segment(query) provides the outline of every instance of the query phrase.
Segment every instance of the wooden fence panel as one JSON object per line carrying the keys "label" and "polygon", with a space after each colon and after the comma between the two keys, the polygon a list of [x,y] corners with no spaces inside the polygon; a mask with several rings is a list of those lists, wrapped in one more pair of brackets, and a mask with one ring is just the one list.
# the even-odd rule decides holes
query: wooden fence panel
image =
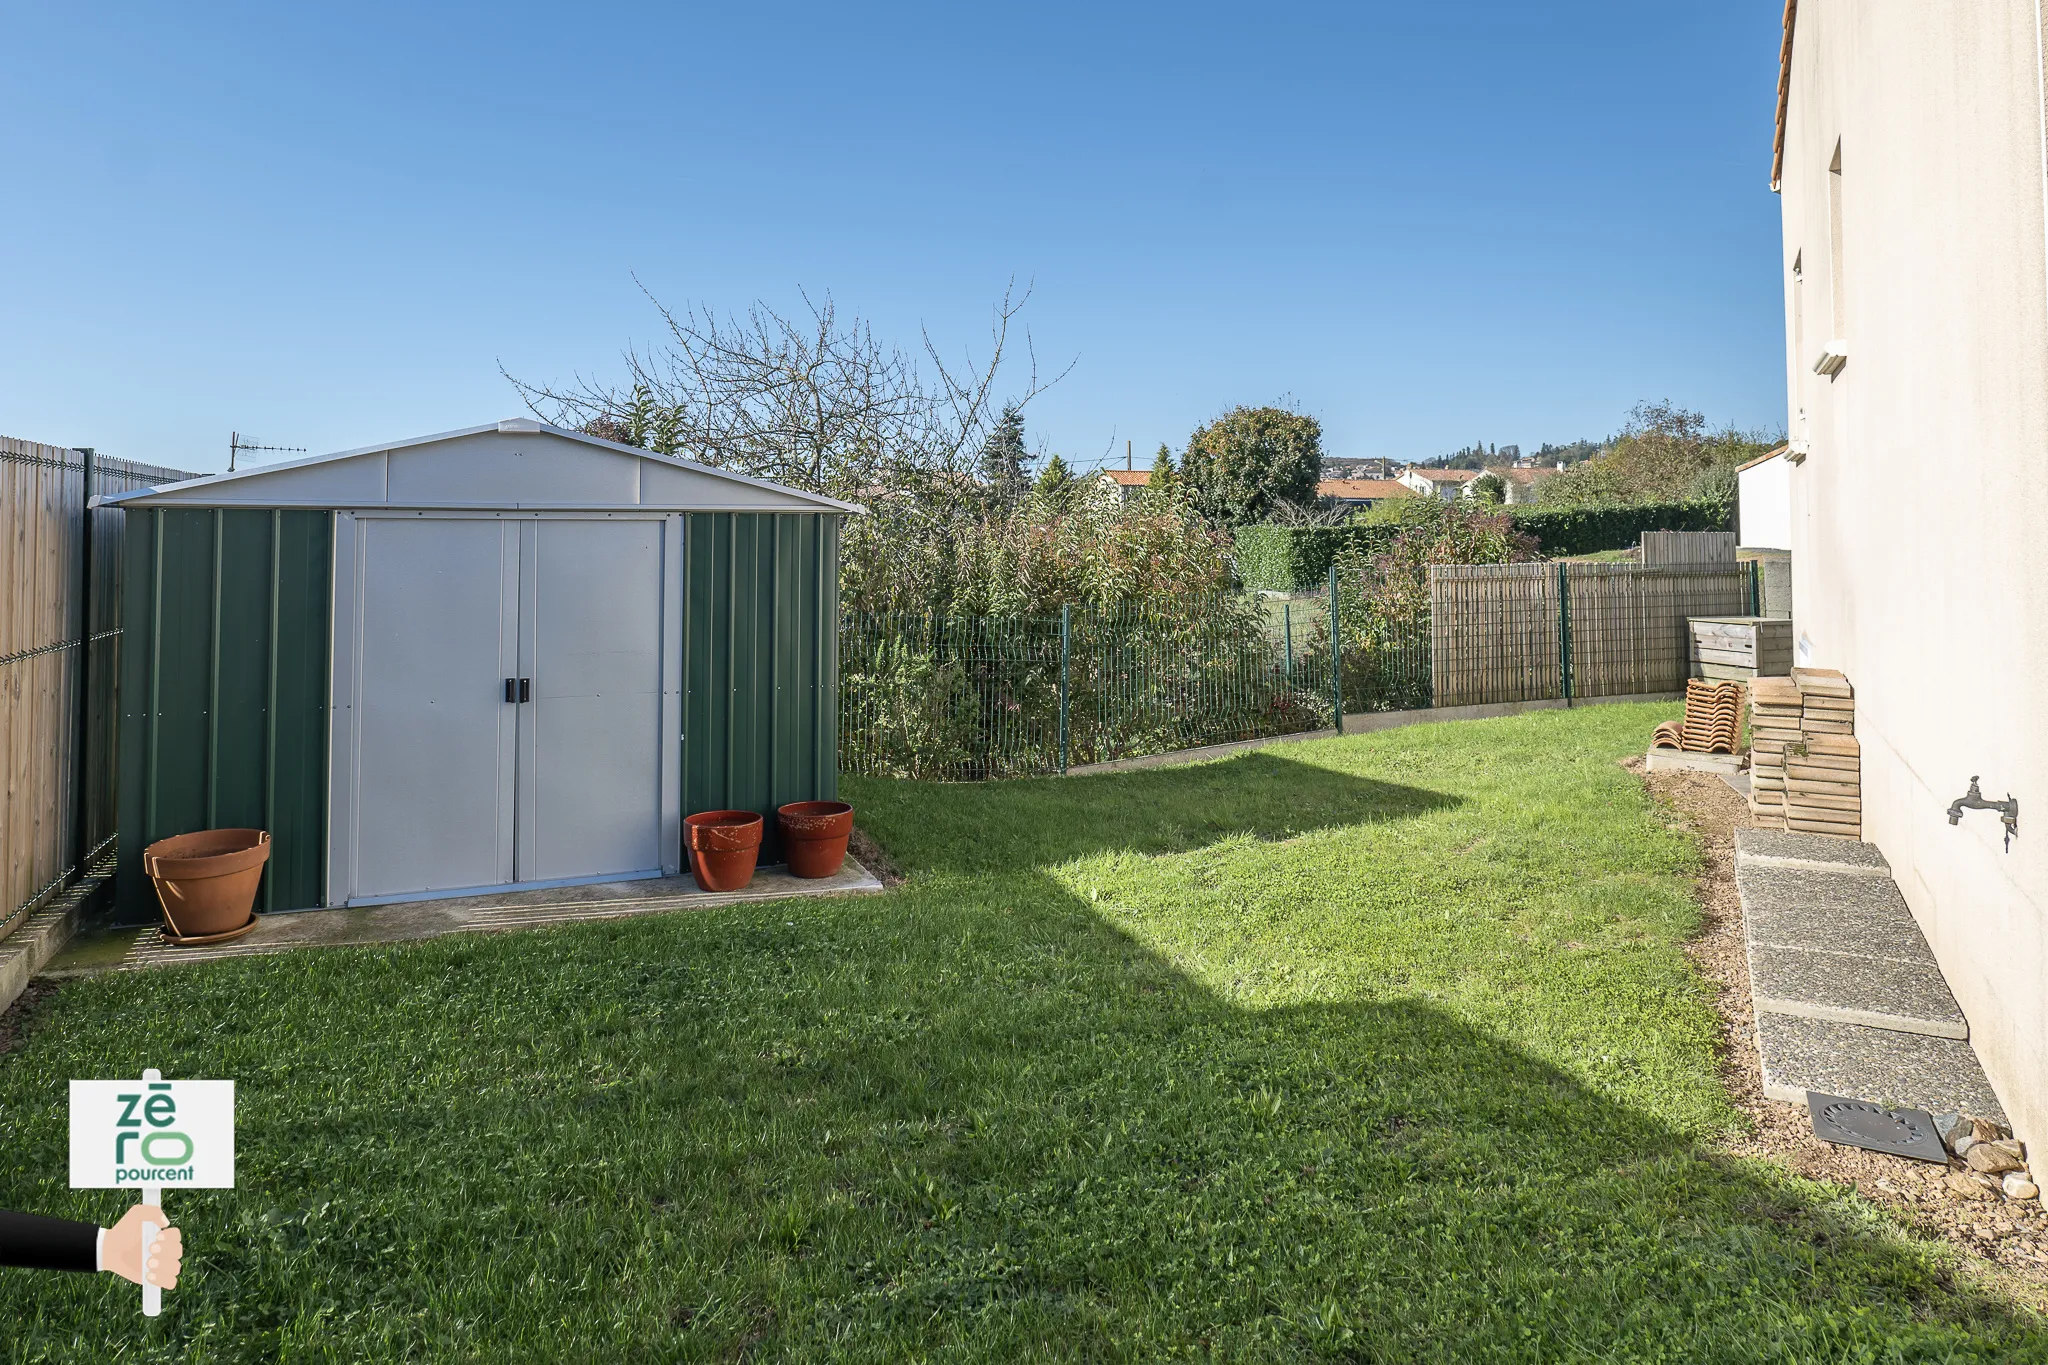
{"label": "wooden fence panel", "polygon": [[1466,566],[1432,566],[1429,571],[1434,705],[1443,707],[1561,697],[1560,642],[1556,567],[1548,563]]}
{"label": "wooden fence panel", "polygon": [[1613,564],[1566,564],[1570,598],[1572,688],[1574,697],[1618,696],[1682,691],[1690,674],[1688,617],[1740,614],[1747,606],[1748,576],[1732,562],[1723,567],[1701,565],[1662,567]]}
{"label": "wooden fence panel", "polygon": [[[1432,670],[1437,707],[1564,698],[1568,670],[1573,698],[1681,692],[1690,671],[1687,617],[1740,614],[1747,602],[1748,574],[1733,562],[1725,566],[1648,566],[1584,563],[1435,566],[1430,569]],[[1559,581],[1566,585],[1568,613],[1560,614]]]}
{"label": "wooden fence panel", "polygon": [[[122,514],[114,508],[93,512],[93,571],[88,603],[84,560],[87,460],[79,451],[0,436],[0,938],[19,926],[33,908],[81,870],[113,835]],[[93,459],[93,493],[107,493],[190,477],[182,472],[124,461]],[[83,847],[80,843],[78,782],[85,782]]]}
{"label": "wooden fence panel", "polygon": [[1733,566],[1736,561],[1737,535],[1733,532],[1648,531],[1642,533],[1640,540],[1640,561],[1643,566]]}

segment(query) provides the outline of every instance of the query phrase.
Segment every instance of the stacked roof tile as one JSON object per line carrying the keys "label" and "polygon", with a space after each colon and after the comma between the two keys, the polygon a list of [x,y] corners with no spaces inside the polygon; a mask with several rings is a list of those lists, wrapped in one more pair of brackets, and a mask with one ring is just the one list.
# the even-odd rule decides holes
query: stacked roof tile
{"label": "stacked roof tile", "polygon": [[1653,747],[1676,749],[1694,753],[1735,753],[1739,729],[1742,688],[1738,682],[1694,679],[1687,682],[1684,720],[1663,723],[1655,729]]}

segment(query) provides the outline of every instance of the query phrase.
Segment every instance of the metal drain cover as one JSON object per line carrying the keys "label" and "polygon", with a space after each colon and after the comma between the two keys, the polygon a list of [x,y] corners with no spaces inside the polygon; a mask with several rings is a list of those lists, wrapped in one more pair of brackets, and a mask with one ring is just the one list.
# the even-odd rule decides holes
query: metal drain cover
{"label": "metal drain cover", "polygon": [[1949,1156],[1929,1113],[1916,1109],[1888,1109],[1870,1102],[1809,1092],[1808,1104],[1814,1134],[1829,1142],[1946,1165]]}

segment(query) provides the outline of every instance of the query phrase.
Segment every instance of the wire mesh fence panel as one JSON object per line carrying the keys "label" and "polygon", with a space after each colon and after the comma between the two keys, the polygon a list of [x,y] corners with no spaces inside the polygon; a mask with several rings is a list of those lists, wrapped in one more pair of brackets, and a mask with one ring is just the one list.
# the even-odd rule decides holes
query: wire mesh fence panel
{"label": "wire mesh fence panel", "polygon": [[1747,610],[1748,572],[1732,563],[1722,566],[1646,566],[1572,563],[1561,565],[1569,591],[1570,663],[1573,696],[1589,698],[1683,691],[1690,669],[1687,618],[1738,615]]}
{"label": "wire mesh fence panel", "polygon": [[1200,610],[1164,612],[1141,605],[1119,605],[1073,611],[1069,675],[1071,764],[1091,763],[1313,729],[1329,724],[1328,663],[1287,656],[1284,616],[1279,633],[1261,604],[1252,599],[1224,598],[1205,603]]}
{"label": "wire mesh fence panel", "polygon": [[1329,595],[1073,607],[1060,615],[1016,618],[849,614],[842,626],[842,770],[858,773],[961,781],[1055,773],[1074,766],[1328,728],[1340,704],[1346,713],[1680,691],[1689,670],[1686,619],[1739,612],[1747,578],[1735,567],[1531,563],[1430,568],[1428,614],[1397,622],[1353,599],[1333,614]]}
{"label": "wire mesh fence panel", "polygon": [[1347,714],[1370,713],[1429,708],[1436,705],[1430,618],[1393,622],[1377,619],[1363,612],[1340,616],[1344,710]]}
{"label": "wire mesh fence panel", "polygon": [[841,621],[841,769],[857,773],[952,780],[1021,776],[1058,771],[1060,619],[850,613]]}
{"label": "wire mesh fence panel", "polygon": [[[116,833],[118,784],[119,685],[122,651],[126,514],[117,506],[89,510],[91,554],[88,599],[89,626],[85,633],[87,695],[85,699],[84,751],[80,768],[84,785],[84,845],[79,861],[89,867],[111,847]],[[102,496],[194,478],[197,474],[94,454],[91,464],[90,495]]]}
{"label": "wire mesh fence panel", "polygon": [[1074,607],[1057,616],[1009,618],[847,614],[841,628],[841,768],[847,772],[947,780],[977,780],[1060,772],[1067,767],[1327,727],[1333,710],[1326,629],[1321,653],[1304,646],[1316,630],[1316,612],[1292,603],[1273,613],[1254,598],[1226,597],[1194,601]]}
{"label": "wire mesh fence panel", "polygon": [[1434,705],[1444,707],[1563,697],[1562,625],[1560,621],[1556,565],[1528,563],[1484,565],[1436,565],[1429,568],[1431,659]]}

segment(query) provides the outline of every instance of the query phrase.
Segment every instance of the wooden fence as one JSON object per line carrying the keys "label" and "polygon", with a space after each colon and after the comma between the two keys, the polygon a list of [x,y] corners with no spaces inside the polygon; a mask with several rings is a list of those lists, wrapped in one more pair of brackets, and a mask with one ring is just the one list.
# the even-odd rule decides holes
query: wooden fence
{"label": "wooden fence", "polygon": [[1733,566],[1736,561],[1737,537],[1734,532],[1712,531],[1645,531],[1639,539],[1639,560],[1643,566]]}
{"label": "wooden fence", "polygon": [[114,508],[87,513],[89,497],[193,476],[177,471],[95,456],[88,452],[0,437],[0,938],[19,926],[35,908],[102,857],[114,836],[123,516]]}
{"label": "wooden fence", "polygon": [[1667,567],[1587,563],[1436,566],[1430,569],[1432,675],[1436,707],[1547,699],[1680,692],[1690,672],[1686,618],[1737,615],[1749,609],[1749,573],[1732,563],[1725,566],[1685,565]]}
{"label": "wooden fence", "polygon": [[1546,563],[1469,566],[1433,566],[1429,571],[1433,705],[1441,707],[1561,697],[1562,660],[1557,565]]}

